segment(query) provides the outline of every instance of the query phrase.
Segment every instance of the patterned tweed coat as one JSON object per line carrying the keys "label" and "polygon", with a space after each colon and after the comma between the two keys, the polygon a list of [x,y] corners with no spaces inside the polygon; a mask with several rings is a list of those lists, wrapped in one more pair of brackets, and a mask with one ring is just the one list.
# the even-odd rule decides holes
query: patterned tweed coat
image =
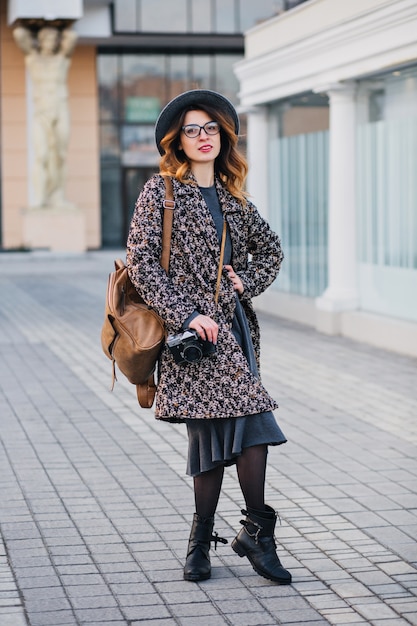
{"label": "patterned tweed coat", "polygon": [[[162,239],[162,206],[165,194],[164,180],[160,175],[155,175],[145,185],[137,201],[128,238],[127,251],[127,265],[131,280],[143,298],[165,321],[168,334],[180,332],[185,321],[195,311],[212,317],[220,324],[216,356],[203,358],[200,363],[182,365],[176,364],[169,350],[164,346],[159,363],[155,414],[156,418],[176,422],[188,418],[204,419],[237,417],[274,409],[277,405],[257,378],[249,370],[246,358],[231,332],[231,326],[235,308],[235,292],[226,271],[223,272],[218,306],[214,301],[220,248],[214,222],[197,185],[183,184],[173,178],[175,204],[169,276],[159,264]],[[279,239],[250,201],[244,207],[226,191],[220,181],[216,179],[216,187],[220,203],[229,228],[232,244],[232,265],[244,285],[241,301],[247,316],[257,359],[259,364],[259,328],[250,298],[260,294],[272,283],[278,273],[283,256]]]}

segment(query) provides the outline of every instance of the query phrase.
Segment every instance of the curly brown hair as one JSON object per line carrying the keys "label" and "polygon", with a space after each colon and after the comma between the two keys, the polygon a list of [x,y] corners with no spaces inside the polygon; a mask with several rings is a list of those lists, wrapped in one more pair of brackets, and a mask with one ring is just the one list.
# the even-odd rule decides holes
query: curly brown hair
{"label": "curly brown hair", "polygon": [[187,184],[195,184],[194,180],[190,179],[191,165],[183,150],[179,150],[180,135],[186,113],[192,110],[200,110],[206,112],[212,120],[218,122],[220,126],[221,142],[220,152],[215,161],[215,172],[231,195],[244,203],[247,196],[244,186],[248,170],[247,161],[237,148],[238,138],[236,134],[234,121],[226,114],[205,104],[196,104],[185,109],[160,142],[164,153],[160,160],[160,174],[174,177],[181,182]]}

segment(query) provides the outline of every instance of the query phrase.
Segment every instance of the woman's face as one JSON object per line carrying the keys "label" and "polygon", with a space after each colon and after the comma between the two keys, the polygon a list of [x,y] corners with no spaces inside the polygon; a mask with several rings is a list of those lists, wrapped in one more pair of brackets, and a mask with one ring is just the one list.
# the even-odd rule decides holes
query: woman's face
{"label": "woman's face", "polygon": [[[201,128],[199,133],[195,138],[187,137],[183,130],[180,135],[179,148],[183,150],[192,165],[194,164],[213,163],[219,154],[221,146],[221,137],[220,132],[213,134],[208,134],[204,128]],[[186,112],[183,126],[194,125],[201,127],[214,120],[205,112],[198,110]]]}

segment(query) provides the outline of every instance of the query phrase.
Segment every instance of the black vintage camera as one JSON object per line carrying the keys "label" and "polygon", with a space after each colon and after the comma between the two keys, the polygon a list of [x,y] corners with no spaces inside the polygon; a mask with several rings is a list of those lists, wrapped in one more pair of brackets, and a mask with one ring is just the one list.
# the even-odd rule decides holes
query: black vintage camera
{"label": "black vintage camera", "polygon": [[181,333],[168,336],[166,343],[172,354],[176,363],[182,364],[187,363],[197,363],[201,361],[203,357],[210,356],[216,353],[216,345],[209,341],[200,339],[197,332],[192,329],[188,329]]}

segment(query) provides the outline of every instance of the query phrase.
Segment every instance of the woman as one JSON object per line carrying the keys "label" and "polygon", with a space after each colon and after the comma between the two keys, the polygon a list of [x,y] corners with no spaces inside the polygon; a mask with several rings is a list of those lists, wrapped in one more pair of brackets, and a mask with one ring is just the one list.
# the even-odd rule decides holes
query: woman
{"label": "woman", "polygon": [[[265,476],[268,445],[278,445],[286,441],[271,412],[277,405],[262,385],[258,374],[259,356],[259,330],[251,299],[265,290],[275,279],[283,257],[278,237],[261,217],[242,189],[248,168],[246,162],[237,150],[239,120],[235,108],[224,96],[210,90],[192,90],[175,97],[161,112],[155,127],[156,144],[161,155],[160,172],[146,183],[137,201],[128,239],[127,262],[132,282],[145,300],[165,321],[168,334],[181,335],[187,328],[215,352],[196,361],[178,363],[179,357],[166,345],[160,357],[158,372],[159,376],[156,398],[156,419],[186,423],[189,441],[187,473],[193,477],[196,511],[193,520],[183,578],[192,581],[208,579],[211,574],[209,551],[213,533],[214,517],[221,489],[225,465],[235,464],[246,507],[242,528],[231,545],[240,557],[246,556],[257,573],[281,584],[290,584],[292,575],[282,567],[276,552],[274,533],[277,514],[264,501]],[[172,176],[175,204],[169,275],[160,266],[162,218],[165,189],[162,174]],[[227,232],[218,303],[214,298],[220,254],[220,241],[225,220]]]}

